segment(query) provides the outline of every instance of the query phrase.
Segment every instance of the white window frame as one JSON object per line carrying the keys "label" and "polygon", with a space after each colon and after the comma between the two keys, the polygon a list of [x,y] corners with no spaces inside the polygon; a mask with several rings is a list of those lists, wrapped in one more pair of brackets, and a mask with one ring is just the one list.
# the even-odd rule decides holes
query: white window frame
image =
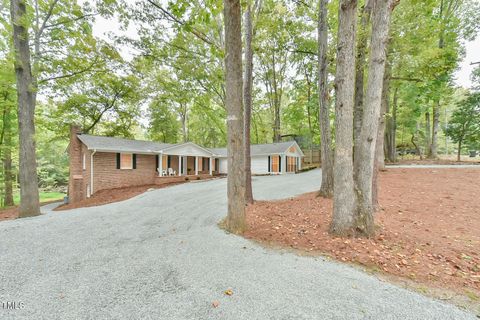
{"label": "white window frame", "polygon": [[[133,169],[133,153],[120,153],[120,169],[123,170],[129,170]],[[125,167],[123,164],[122,157],[127,155],[130,155],[131,160],[130,163],[130,167]]]}

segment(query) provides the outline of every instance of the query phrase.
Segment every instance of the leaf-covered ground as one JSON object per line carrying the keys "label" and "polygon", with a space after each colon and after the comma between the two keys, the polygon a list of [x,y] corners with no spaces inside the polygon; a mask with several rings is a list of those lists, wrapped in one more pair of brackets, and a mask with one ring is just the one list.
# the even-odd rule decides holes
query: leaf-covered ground
{"label": "leaf-covered ground", "polygon": [[331,219],[332,205],[331,199],[318,198],[314,192],[291,199],[271,202],[260,201],[249,207],[247,217],[249,228],[246,237],[268,244],[298,249],[314,254],[325,254],[343,262],[351,262],[365,266],[370,270],[393,275],[435,288],[451,289],[469,297],[473,302],[480,298],[480,168],[464,169],[410,169],[390,169],[380,174],[380,192],[379,199],[381,207],[375,218],[378,228],[375,236],[370,239],[346,239],[331,237],[328,233],[328,227]]}

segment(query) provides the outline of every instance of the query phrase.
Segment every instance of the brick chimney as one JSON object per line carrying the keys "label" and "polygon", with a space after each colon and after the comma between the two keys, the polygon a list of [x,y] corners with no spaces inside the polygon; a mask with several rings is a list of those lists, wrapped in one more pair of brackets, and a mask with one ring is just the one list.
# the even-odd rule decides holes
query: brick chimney
{"label": "brick chimney", "polygon": [[73,123],[70,127],[69,159],[69,185],[68,189],[69,203],[74,203],[86,198],[84,187],[83,166],[82,143],[78,138],[78,135],[82,133],[81,127]]}

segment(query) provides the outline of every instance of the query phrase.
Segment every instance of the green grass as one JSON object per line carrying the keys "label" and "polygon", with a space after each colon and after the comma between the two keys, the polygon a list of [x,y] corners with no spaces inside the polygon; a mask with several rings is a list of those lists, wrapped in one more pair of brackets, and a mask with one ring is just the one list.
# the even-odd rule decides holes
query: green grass
{"label": "green grass", "polygon": [[[40,198],[40,202],[44,202],[56,200],[61,200],[63,199],[65,195],[64,193],[56,192],[40,192],[39,194]],[[20,197],[19,193],[15,193],[14,196],[14,203],[19,205]]]}

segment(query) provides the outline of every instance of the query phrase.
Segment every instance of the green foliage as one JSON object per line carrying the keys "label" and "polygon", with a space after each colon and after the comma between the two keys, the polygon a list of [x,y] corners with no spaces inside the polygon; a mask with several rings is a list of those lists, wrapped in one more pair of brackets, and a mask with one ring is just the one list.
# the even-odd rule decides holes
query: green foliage
{"label": "green foliage", "polygon": [[460,147],[464,142],[471,150],[476,150],[480,148],[480,92],[475,92],[468,95],[466,99],[462,100],[452,114],[450,121],[446,129],[446,134],[456,143],[460,143]]}

